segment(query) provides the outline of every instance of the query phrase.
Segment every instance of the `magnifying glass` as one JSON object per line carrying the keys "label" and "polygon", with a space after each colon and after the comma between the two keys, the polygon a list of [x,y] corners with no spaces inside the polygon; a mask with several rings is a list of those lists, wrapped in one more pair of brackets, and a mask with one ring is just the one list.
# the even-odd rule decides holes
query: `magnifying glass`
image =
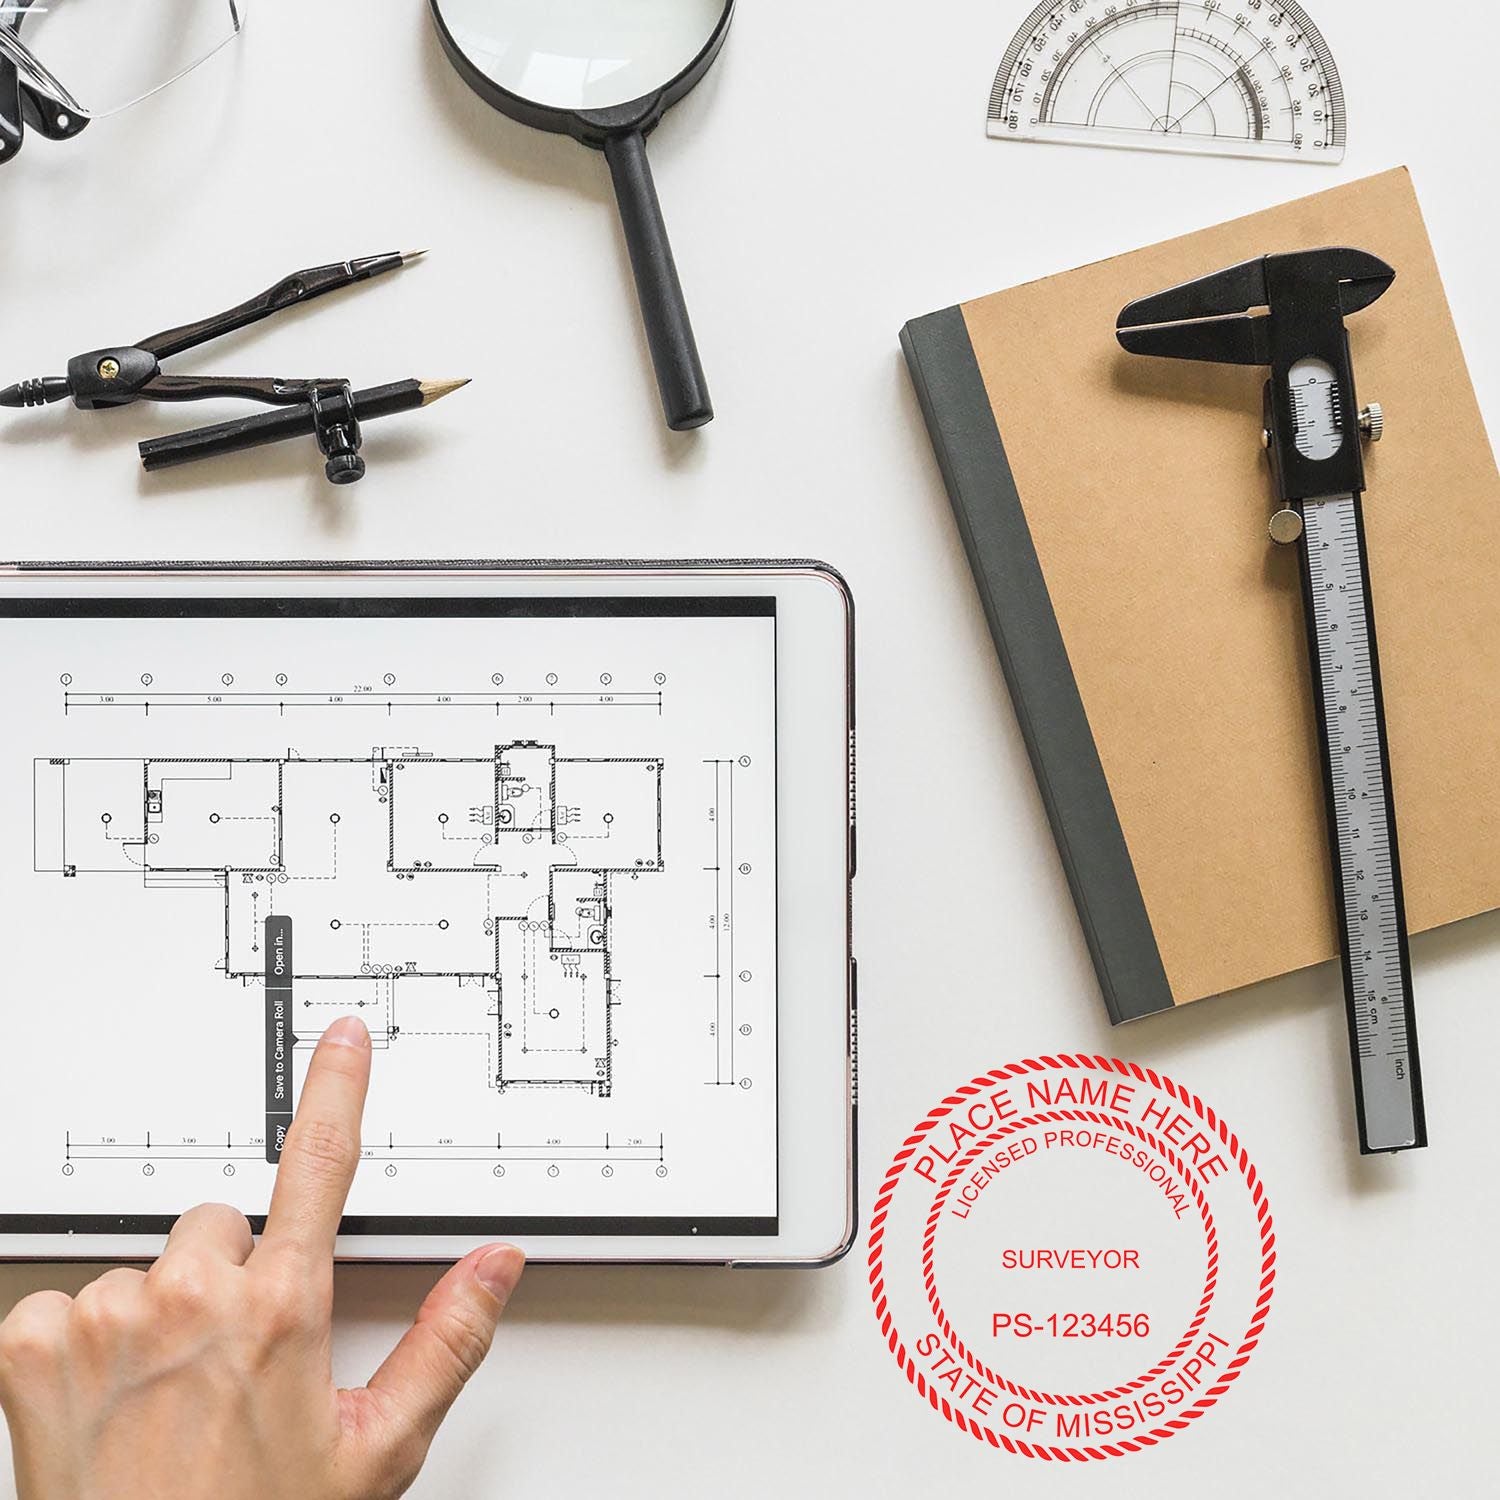
{"label": "magnifying glass", "polygon": [[645,140],[669,108],[694,88],[717,58],[732,20],[735,0],[430,0],[440,39],[457,72],[489,105],[527,126],[569,135],[604,154],[610,167],[667,424],[674,430],[692,429],[712,421],[713,409],[647,156]]}

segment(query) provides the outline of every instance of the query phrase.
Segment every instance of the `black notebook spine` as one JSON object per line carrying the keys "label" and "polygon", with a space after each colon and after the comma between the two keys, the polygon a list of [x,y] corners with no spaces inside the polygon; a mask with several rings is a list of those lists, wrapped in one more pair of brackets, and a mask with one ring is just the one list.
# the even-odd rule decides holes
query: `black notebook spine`
{"label": "black notebook spine", "polygon": [[1112,1022],[1118,1024],[1173,1007],[1173,995],[1135,871],[961,308],[953,307],[906,324],[900,338],[1080,919]]}

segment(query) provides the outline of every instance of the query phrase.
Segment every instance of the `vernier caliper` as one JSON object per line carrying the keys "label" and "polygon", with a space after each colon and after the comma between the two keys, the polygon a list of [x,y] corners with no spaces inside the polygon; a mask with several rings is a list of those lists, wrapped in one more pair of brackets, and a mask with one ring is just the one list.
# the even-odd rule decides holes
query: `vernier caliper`
{"label": "vernier caliper", "polygon": [[1270,523],[1274,542],[1298,547],[1323,768],[1362,1152],[1387,1152],[1425,1146],[1426,1135],[1406,927],[1381,682],[1362,508],[1365,479],[1361,438],[1380,440],[1385,419],[1379,406],[1358,407],[1345,318],[1375,303],[1395,280],[1395,271],[1371,254],[1347,247],[1266,256],[1128,305],[1118,317],[1118,341],[1131,353],[1271,368],[1265,395],[1265,437],[1279,509]]}

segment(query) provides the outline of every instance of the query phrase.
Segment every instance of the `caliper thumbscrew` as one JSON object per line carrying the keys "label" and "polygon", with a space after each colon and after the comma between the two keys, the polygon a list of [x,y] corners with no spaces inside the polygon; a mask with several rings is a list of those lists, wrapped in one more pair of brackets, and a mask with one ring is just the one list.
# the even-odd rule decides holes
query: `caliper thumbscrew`
{"label": "caliper thumbscrew", "polygon": [[1295,509],[1285,508],[1276,512],[1271,519],[1269,529],[1272,541],[1279,545],[1292,545],[1301,539],[1304,528],[1303,517]]}

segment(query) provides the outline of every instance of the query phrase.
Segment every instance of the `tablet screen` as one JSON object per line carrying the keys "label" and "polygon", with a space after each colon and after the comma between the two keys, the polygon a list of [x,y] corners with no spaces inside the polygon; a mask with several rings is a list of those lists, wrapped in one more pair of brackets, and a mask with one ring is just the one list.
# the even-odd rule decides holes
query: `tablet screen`
{"label": "tablet screen", "polygon": [[773,1236],[777,1233],[777,621],[775,597],[187,597],[0,600],[0,934],[4,940],[8,1072],[0,1112],[8,1156],[0,1233],[159,1233],[195,1201],[223,1200],[260,1219],[312,1045],[329,1021],[351,1012],[366,1020],[376,1048],[361,1163],[343,1227],[348,1235]]}

